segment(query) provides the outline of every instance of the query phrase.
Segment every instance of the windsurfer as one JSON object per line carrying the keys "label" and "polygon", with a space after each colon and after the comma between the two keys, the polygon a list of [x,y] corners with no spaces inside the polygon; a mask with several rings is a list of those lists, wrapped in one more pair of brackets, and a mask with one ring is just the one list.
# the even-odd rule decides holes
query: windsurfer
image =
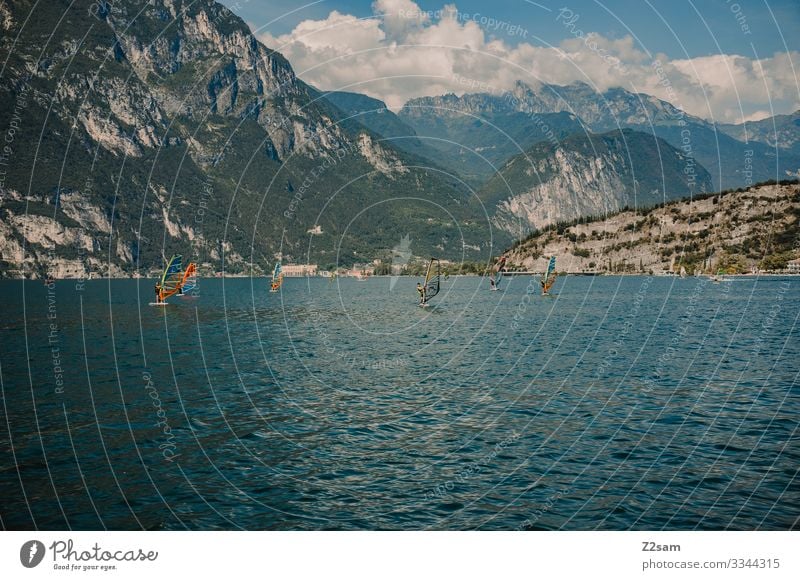
{"label": "windsurfer", "polygon": [[424,304],[425,302],[425,287],[423,286],[418,282],[417,285],[417,290],[420,296],[420,304]]}
{"label": "windsurfer", "polygon": [[155,297],[156,303],[161,303],[163,302],[162,291],[160,284],[156,284],[155,287]]}

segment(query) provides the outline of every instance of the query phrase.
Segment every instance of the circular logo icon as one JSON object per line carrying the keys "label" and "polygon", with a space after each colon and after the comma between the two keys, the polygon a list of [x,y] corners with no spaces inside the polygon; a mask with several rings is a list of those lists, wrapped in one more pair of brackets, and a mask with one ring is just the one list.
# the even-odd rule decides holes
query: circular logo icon
{"label": "circular logo icon", "polygon": [[45,555],[45,547],[42,542],[35,540],[30,540],[23,544],[20,550],[20,560],[23,566],[27,568],[33,568],[40,564]]}

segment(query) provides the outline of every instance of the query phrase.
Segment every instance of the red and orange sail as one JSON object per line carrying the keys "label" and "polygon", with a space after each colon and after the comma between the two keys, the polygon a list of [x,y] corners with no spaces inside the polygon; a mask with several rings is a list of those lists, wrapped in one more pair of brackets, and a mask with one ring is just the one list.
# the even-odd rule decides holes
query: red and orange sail
{"label": "red and orange sail", "polygon": [[168,263],[157,286],[158,290],[158,298],[159,302],[163,302],[171,296],[180,292],[184,291],[185,287],[196,284],[195,279],[196,267],[194,263],[189,263],[185,271],[182,267],[182,255],[174,255]]}

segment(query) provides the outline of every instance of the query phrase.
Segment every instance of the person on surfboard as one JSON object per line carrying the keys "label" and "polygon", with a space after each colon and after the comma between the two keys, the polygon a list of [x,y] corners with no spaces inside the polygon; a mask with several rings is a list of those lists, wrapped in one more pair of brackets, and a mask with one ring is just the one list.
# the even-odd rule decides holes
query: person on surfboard
{"label": "person on surfboard", "polygon": [[423,286],[418,282],[417,285],[417,290],[420,296],[420,304],[425,304],[425,287]]}

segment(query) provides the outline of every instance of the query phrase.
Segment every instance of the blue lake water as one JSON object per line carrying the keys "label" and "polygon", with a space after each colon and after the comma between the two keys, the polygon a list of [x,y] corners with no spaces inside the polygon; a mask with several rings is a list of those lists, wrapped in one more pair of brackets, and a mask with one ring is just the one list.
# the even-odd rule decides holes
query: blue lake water
{"label": "blue lake water", "polygon": [[169,307],[151,307],[153,281],[57,281],[51,290],[37,282],[0,281],[3,313],[0,323],[2,410],[0,417],[0,514],[3,528],[80,529],[789,529],[800,525],[800,384],[800,279],[744,279],[715,285],[704,278],[568,277],[559,279],[551,297],[541,297],[529,278],[505,279],[499,292],[488,292],[488,281],[472,277],[449,278],[429,309],[416,307],[415,278],[373,278],[368,280],[287,279],[280,293],[269,294],[267,279],[201,279],[197,296],[171,299]]}

